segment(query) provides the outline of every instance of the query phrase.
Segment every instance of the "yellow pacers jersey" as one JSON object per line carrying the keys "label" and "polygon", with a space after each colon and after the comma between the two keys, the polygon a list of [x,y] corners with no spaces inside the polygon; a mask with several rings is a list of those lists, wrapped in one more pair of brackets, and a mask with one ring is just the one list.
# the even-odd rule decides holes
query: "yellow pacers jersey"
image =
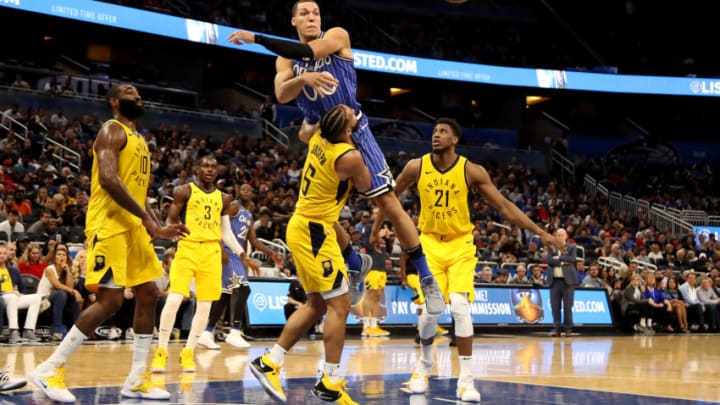
{"label": "yellow pacers jersey", "polygon": [[183,240],[198,242],[212,242],[221,240],[221,216],[223,207],[222,192],[217,189],[209,193],[205,192],[193,183],[189,183],[191,194],[186,204],[184,216],[185,218],[184,222],[190,231],[190,234]]}
{"label": "yellow pacers jersey", "polygon": [[308,148],[308,153],[303,170],[298,201],[296,205],[296,212],[303,217],[326,221],[332,223],[338,220],[340,212],[345,204],[350,186],[350,180],[341,181],[338,177],[335,170],[335,163],[338,158],[354,148],[350,144],[344,143],[332,143],[320,136],[320,132],[316,132],[309,141]]}
{"label": "yellow pacers jersey", "polygon": [[[140,218],[136,217],[116,203],[106,191],[100,186],[99,179],[98,158],[93,150],[94,159],[91,170],[91,190],[86,217],[86,223],[85,234],[89,240],[96,238],[101,240],[136,227],[141,223]],[[143,137],[117,120],[112,119],[107,121],[102,125],[116,124],[121,126],[125,132],[127,139],[126,144],[119,154],[118,161],[118,176],[131,196],[141,207],[145,207],[145,203],[150,179],[150,156],[147,146]]]}
{"label": "yellow pacers jersey", "polygon": [[6,293],[13,292],[14,288],[11,277],[7,268],[0,268],[0,293]]}
{"label": "yellow pacers jersey", "polygon": [[424,233],[442,235],[449,238],[462,234],[466,234],[472,231],[473,227],[470,221],[468,193],[468,186],[466,181],[465,168],[468,159],[459,155],[453,165],[444,172],[437,169],[433,164],[431,154],[426,154],[422,157],[419,178],[417,182],[417,186],[420,198],[421,206],[418,228]]}

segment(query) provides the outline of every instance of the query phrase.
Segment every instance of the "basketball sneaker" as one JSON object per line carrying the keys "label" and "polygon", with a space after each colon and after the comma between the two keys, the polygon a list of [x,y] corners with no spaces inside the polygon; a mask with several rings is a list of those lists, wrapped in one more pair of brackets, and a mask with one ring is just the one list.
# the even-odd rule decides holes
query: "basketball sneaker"
{"label": "basketball sneaker", "polygon": [[369,336],[379,337],[383,337],[390,336],[390,332],[379,327],[380,326],[376,326],[370,329],[372,334]]}
{"label": "basketball sneaker", "polygon": [[470,378],[459,378],[456,393],[456,398],[463,402],[481,402],[481,396],[478,390],[474,386],[473,380]]}
{"label": "basketball sneaker", "polygon": [[28,375],[31,382],[41,389],[46,396],[54,401],[67,403],[68,402],[75,402],[76,398],[67,388],[64,381],[64,368],[62,367],[53,368],[50,366],[44,366],[44,362],[36,368]]}
{"label": "basketball sneaker", "polygon": [[0,370],[0,392],[5,391],[11,390],[23,387],[27,384],[27,380],[20,378],[13,378],[9,376],[8,370],[2,369],[4,370]]}
{"label": "basketball sneaker", "polygon": [[261,384],[267,393],[274,399],[280,402],[284,403],[288,400],[281,385],[280,376],[280,372],[281,366],[273,363],[269,360],[269,352],[251,361],[250,370],[255,377]]}
{"label": "basketball sneaker", "polygon": [[413,394],[418,394],[425,393],[428,389],[428,375],[415,371],[407,382],[407,389]]}
{"label": "basketball sneaker", "polygon": [[194,354],[193,349],[186,347],[181,351],[180,358],[181,366],[183,372],[196,372],[196,365],[194,359]]}
{"label": "basketball sneaker", "polygon": [[372,328],[368,326],[363,328],[361,333],[361,337],[367,337],[372,336]]}
{"label": "basketball sneaker", "polygon": [[445,336],[449,334],[449,331],[446,329],[438,325],[437,328],[436,332],[436,336]]}
{"label": "basketball sneaker", "polygon": [[324,401],[342,405],[359,405],[357,402],[353,401],[345,390],[347,380],[341,379],[334,383],[331,382],[327,376],[323,373],[319,381],[315,385],[312,390],[312,392],[315,396]]}
{"label": "basketball sneaker", "polygon": [[425,298],[427,312],[432,315],[437,315],[442,313],[445,309],[445,299],[440,291],[439,286],[435,278],[431,275],[420,280],[421,288]]}
{"label": "basketball sneaker", "polygon": [[230,333],[227,336],[225,342],[237,348],[242,349],[246,349],[251,347],[251,344],[246,341],[243,337],[241,332],[236,329],[232,329]]}
{"label": "basketball sneaker", "polygon": [[166,349],[162,348],[158,348],[155,352],[154,357],[151,363],[151,371],[154,373],[161,373],[165,372],[166,364],[168,353]]}
{"label": "basketball sneaker", "polygon": [[221,348],[214,340],[214,333],[207,331],[203,331],[198,340],[198,345],[202,346],[210,350],[220,350]]}
{"label": "basketball sneaker", "polygon": [[167,391],[160,388],[151,382],[151,372],[149,371],[133,381],[129,378],[126,380],[121,390],[121,396],[129,398],[136,398],[154,400],[166,400],[171,398],[171,394]]}

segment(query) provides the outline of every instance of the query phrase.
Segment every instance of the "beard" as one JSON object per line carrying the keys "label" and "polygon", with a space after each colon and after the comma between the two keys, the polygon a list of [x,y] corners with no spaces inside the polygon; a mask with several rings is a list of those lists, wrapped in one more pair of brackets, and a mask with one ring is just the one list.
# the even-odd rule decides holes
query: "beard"
{"label": "beard", "polygon": [[144,109],[142,105],[138,105],[135,100],[127,99],[119,99],[119,112],[125,117],[131,120],[138,118],[144,114]]}

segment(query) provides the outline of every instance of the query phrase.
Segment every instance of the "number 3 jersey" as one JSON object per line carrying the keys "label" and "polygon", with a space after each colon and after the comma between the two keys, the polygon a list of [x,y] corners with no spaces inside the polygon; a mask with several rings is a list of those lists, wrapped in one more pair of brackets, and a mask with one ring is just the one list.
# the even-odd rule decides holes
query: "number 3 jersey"
{"label": "number 3 jersey", "polygon": [[182,241],[197,242],[218,242],[222,239],[221,218],[223,206],[223,195],[221,191],[216,189],[210,192],[206,192],[193,183],[188,183],[191,191],[184,210],[184,223],[191,232]]}
{"label": "number 3 jersey", "polygon": [[468,187],[466,179],[466,170],[467,158],[458,155],[456,160],[447,170],[442,171],[435,167],[432,161],[432,154],[426,154],[422,157],[419,177],[417,183],[421,206],[418,227],[423,233],[451,236],[469,233],[473,230],[473,225],[470,221],[468,193]]}
{"label": "number 3 jersey", "polygon": [[[116,203],[106,191],[100,186],[99,177],[99,158],[93,149],[93,162],[91,170],[91,190],[86,217],[85,235],[90,239],[102,240],[141,225],[141,219],[133,215]],[[130,128],[114,119],[105,122],[103,126],[114,124],[121,126],[126,135],[126,143],[119,153],[117,164],[118,176],[131,196],[141,207],[145,207],[146,198],[150,180],[150,155],[144,138]]]}
{"label": "number 3 jersey", "polygon": [[[357,79],[353,60],[333,54],[310,61],[292,61],[293,72],[295,77],[299,76],[306,72],[324,72],[338,80],[337,86],[331,90],[325,91],[320,96],[315,89],[309,86],[305,86],[296,99],[297,104],[307,121],[311,124],[317,123],[325,113],[335,106],[341,104],[347,105],[354,109],[356,113],[360,111],[360,104],[356,101]],[[326,33],[322,32],[321,37]]]}
{"label": "number 3 jersey", "polygon": [[296,213],[304,217],[333,223],[337,221],[340,213],[346,202],[351,185],[349,180],[340,180],[335,170],[335,163],[341,156],[354,149],[351,145],[343,142],[339,143],[332,143],[321,136],[317,131],[310,139],[308,145],[308,153],[305,162],[300,185],[300,193],[296,207]]}

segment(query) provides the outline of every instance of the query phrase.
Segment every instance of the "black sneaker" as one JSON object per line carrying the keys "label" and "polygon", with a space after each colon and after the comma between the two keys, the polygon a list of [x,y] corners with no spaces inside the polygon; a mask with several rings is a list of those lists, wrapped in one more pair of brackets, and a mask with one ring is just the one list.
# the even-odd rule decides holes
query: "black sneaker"
{"label": "black sneaker", "polygon": [[280,371],[281,367],[272,363],[269,359],[269,353],[265,353],[264,355],[253,360],[250,365],[250,369],[255,378],[259,381],[267,393],[274,399],[282,403],[287,403],[287,398],[282,387],[280,377]]}

